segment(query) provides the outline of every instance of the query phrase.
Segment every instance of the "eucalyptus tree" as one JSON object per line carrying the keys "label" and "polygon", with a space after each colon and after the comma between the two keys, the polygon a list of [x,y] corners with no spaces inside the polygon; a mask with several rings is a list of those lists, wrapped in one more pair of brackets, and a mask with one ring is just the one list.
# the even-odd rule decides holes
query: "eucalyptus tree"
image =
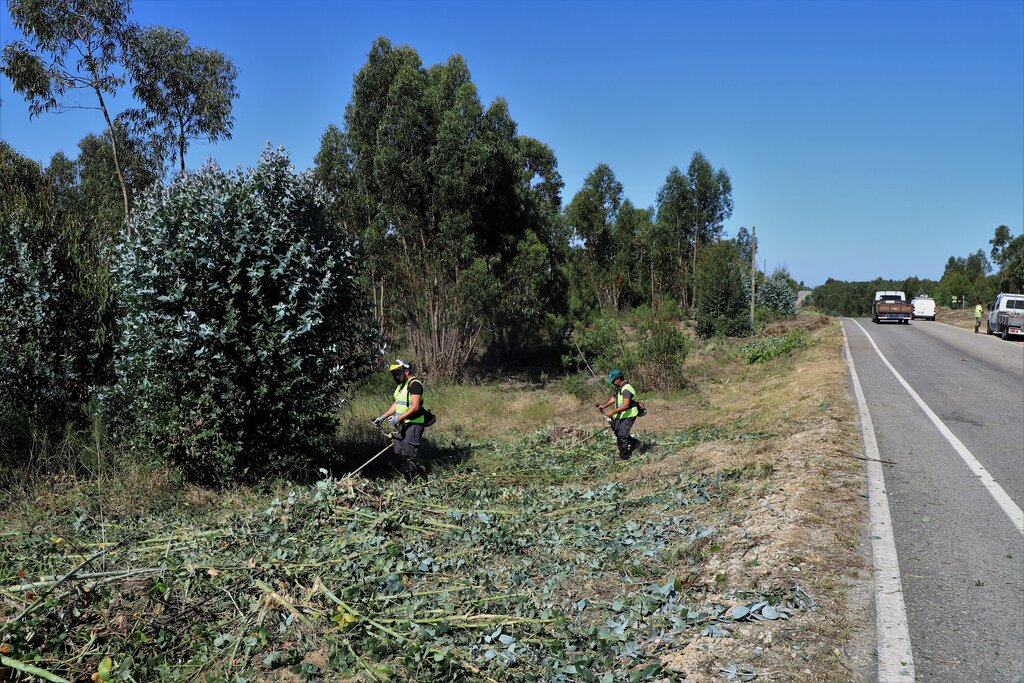
{"label": "eucalyptus tree", "polygon": [[644,277],[651,274],[650,263],[653,245],[647,244],[645,238],[650,232],[654,210],[637,207],[629,199],[625,199],[617,212],[614,225],[613,240],[614,249],[612,267],[607,278],[607,285],[614,307],[619,310],[640,303],[644,298],[645,283],[649,282],[653,288],[653,282]]}
{"label": "eucalyptus tree", "polygon": [[518,172],[515,188],[516,206],[510,208],[514,224],[510,230],[516,244],[505,249],[506,256],[494,264],[493,270],[502,283],[495,305],[488,309],[488,324],[493,336],[491,350],[497,360],[507,363],[530,355],[535,359],[551,351],[552,346],[560,345],[568,307],[567,292],[569,280],[564,266],[569,250],[569,235],[561,216],[561,193],[564,183],[557,169],[557,159],[548,145],[527,136],[519,136],[516,141],[516,168]]}
{"label": "eucalyptus tree", "polygon": [[758,244],[757,240],[745,226],[741,226],[738,231],[734,241],[737,253],[741,261],[749,264],[756,253]]}
{"label": "eucalyptus tree", "polygon": [[693,260],[695,264],[700,245],[715,241],[720,237],[724,228],[724,222],[731,217],[733,210],[732,187],[730,177],[724,169],[714,169],[711,163],[700,151],[694,153],[687,172],[691,193],[691,217],[693,221]]}
{"label": "eucalyptus tree", "polygon": [[[129,195],[122,169],[116,128],[107,104],[107,97],[115,95],[126,80],[121,69],[126,58],[125,47],[131,28],[128,18],[130,11],[129,0],[8,0],[8,7],[13,23],[26,38],[7,43],[0,61],[0,71],[10,79],[14,90],[25,96],[32,117],[48,111],[64,111],[77,108],[98,110],[102,113],[109,136],[115,172],[119,181],[125,217],[130,213]],[[95,105],[79,104],[74,96],[83,90],[95,96]]]}
{"label": "eucalyptus tree", "polygon": [[600,307],[616,307],[614,288],[609,280],[613,270],[616,250],[615,235],[615,224],[623,199],[623,186],[616,178],[611,168],[605,164],[599,164],[585,179],[583,185],[566,208],[565,215],[574,239],[582,245],[582,252],[577,254],[574,267],[576,274],[573,281],[578,290],[577,299],[584,302],[591,295]]}
{"label": "eucalyptus tree", "polygon": [[1024,234],[1013,237],[1008,226],[1000,225],[995,230],[993,238],[990,240],[992,261],[999,269],[995,277],[999,291],[1009,292],[1020,291],[1024,283]]}
{"label": "eucalyptus tree", "polygon": [[716,169],[702,153],[698,151],[693,154],[685,174],[677,167],[673,167],[658,195],[657,204],[658,208],[657,219],[678,268],[675,291],[685,308],[695,299],[692,278],[701,246],[718,241],[724,229],[724,222],[732,216],[733,206],[731,179],[725,169]]}
{"label": "eucalyptus tree", "polygon": [[654,235],[663,258],[662,266],[665,280],[669,285],[669,291],[680,301],[684,308],[689,307],[688,287],[690,266],[689,259],[690,246],[693,240],[694,228],[692,216],[692,190],[687,176],[675,165],[670,170],[663,185],[658,192],[656,202],[656,221],[658,229]]}
{"label": "eucalyptus tree", "polygon": [[749,304],[749,295],[745,286],[743,275],[746,271],[746,264],[741,262],[731,241],[719,241],[708,246],[698,259],[694,273],[696,298],[695,309],[696,331],[701,337],[720,336],[742,336],[750,333]]}
{"label": "eucalyptus tree", "polygon": [[[322,143],[316,174],[333,179],[352,205],[344,212],[366,217],[362,234],[379,314],[405,336],[412,351],[426,371],[451,378],[459,375],[476,348],[490,311],[501,298],[502,284],[527,228],[521,196],[525,159],[506,103],[499,98],[486,108],[482,105],[465,61],[458,55],[426,69],[414,49],[379,38],[373,44],[363,67],[354,76],[352,98],[346,109],[343,139],[329,130]],[[328,169],[327,156],[337,157]],[[535,260],[535,249],[530,248],[529,260]]]}
{"label": "eucalyptus tree", "polygon": [[185,171],[185,155],[190,142],[197,140],[217,141],[231,138],[233,124],[232,105],[238,94],[235,84],[238,72],[231,59],[220,52],[190,44],[188,35],[177,29],[154,26],[133,33],[130,43],[131,58],[127,66],[134,82],[133,95],[144,106],[126,111],[125,117],[141,130],[152,134],[173,150],[181,171]]}
{"label": "eucalyptus tree", "polygon": [[77,199],[79,191],[75,162],[58,153],[47,169],[15,152],[8,144],[0,140],[0,464],[8,471],[25,467],[33,455],[56,444],[72,428],[83,425],[83,404],[108,376],[110,343],[104,333],[110,320],[108,302],[109,271],[98,266],[104,251],[94,240],[94,224],[79,213]]}
{"label": "eucalyptus tree", "polygon": [[995,230],[994,236],[988,243],[992,245],[991,252],[992,261],[1001,268],[1005,267],[1005,247],[1013,240],[1008,226],[1000,225]]}
{"label": "eucalyptus tree", "polygon": [[126,218],[119,196],[121,181],[132,199],[139,197],[163,176],[164,168],[161,151],[150,139],[133,135],[122,125],[115,122],[114,127],[117,132],[118,154],[116,163],[109,133],[87,134],[78,142],[78,154],[73,163],[78,204],[77,212],[81,219],[94,223],[92,229],[99,240],[112,244]]}

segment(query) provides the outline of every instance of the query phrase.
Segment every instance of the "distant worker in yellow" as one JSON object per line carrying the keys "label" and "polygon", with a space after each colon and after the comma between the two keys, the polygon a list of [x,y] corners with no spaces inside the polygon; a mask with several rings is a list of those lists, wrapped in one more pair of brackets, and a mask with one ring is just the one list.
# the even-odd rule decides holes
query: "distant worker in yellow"
{"label": "distant worker in yellow", "polygon": [[424,390],[422,381],[415,377],[409,364],[399,359],[389,366],[389,371],[397,386],[394,392],[394,402],[388,410],[373,421],[377,426],[386,420],[397,430],[393,437],[393,449],[398,461],[398,468],[407,481],[411,482],[417,475],[426,477],[425,469],[417,462],[418,452],[424,429],[427,425],[430,414],[423,405],[423,396]]}
{"label": "distant worker in yellow", "polygon": [[983,314],[983,310],[982,305],[980,301],[978,301],[975,307],[975,325],[974,332],[978,334],[981,323]]}
{"label": "distant worker in yellow", "polygon": [[595,404],[598,409],[603,411],[614,403],[615,409],[605,414],[606,419],[616,435],[618,451],[620,459],[628,459],[641,442],[630,435],[630,431],[634,424],[639,412],[638,402],[635,389],[625,381],[623,372],[614,368],[609,374],[607,381],[614,386],[614,394],[604,403]]}

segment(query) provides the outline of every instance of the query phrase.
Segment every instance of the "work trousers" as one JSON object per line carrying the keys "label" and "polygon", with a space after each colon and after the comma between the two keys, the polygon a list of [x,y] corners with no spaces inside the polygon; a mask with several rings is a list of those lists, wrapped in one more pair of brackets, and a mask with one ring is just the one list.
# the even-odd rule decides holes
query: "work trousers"
{"label": "work trousers", "polygon": [[623,419],[613,419],[612,427],[615,434],[620,458],[628,458],[636,447],[640,445],[640,441],[629,434],[636,419],[636,417]]}
{"label": "work trousers", "polygon": [[417,471],[417,457],[422,435],[424,430],[424,424],[414,424],[402,423],[394,438],[393,450],[396,456],[398,469],[404,474],[411,475]]}

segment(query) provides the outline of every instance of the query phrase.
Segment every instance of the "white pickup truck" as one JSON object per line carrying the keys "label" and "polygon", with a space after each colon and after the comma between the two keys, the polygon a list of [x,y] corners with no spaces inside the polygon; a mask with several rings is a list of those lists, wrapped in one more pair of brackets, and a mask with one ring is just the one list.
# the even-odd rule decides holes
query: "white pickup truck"
{"label": "white pickup truck", "polygon": [[996,298],[994,304],[988,306],[988,316],[986,324],[986,333],[991,334],[999,334],[1005,341],[1012,336],[1024,337],[1024,294],[999,293]]}
{"label": "white pickup truck", "polygon": [[935,321],[935,301],[929,295],[920,294],[911,300],[911,303],[913,308],[912,319],[925,319]]}

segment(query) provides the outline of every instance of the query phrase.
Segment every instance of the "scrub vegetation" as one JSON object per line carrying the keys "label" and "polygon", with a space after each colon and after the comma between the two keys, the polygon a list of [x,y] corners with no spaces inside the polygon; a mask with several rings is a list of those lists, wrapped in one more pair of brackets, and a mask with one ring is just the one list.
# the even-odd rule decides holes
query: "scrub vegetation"
{"label": "scrub vegetation", "polygon": [[[0,625],[8,666],[30,665],[67,680],[96,673],[99,680],[493,680],[707,680],[769,678],[831,681],[851,678],[859,665],[846,640],[868,615],[847,601],[845,588],[859,572],[859,462],[845,455],[856,434],[842,379],[835,324],[804,316],[788,324],[808,337],[807,345],[766,363],[747,364],[740,342],[697,351],[688,363],[717,360],[701,386],[671,397],[652,396],[639,434],[647,445],[628,462],[615,461],[613,440],[605,435],[583,442],[600,424],[585,402],[548,387],[449,387],[435,404],[452,420],[439,427],[427,451],[431,480],[408,486],[384,465],[354,479],[325,471],[308,485],[281,480],[217,490],[186,485],[137,466],[89,480],[55,479],[7,502],[0,579],[6,621]],[[457,410],[486,388],[503,398],[506,420],[469,435],[457,422],[473,418]],[[360,414],[373,406],[369,395],[343,410]]]}

